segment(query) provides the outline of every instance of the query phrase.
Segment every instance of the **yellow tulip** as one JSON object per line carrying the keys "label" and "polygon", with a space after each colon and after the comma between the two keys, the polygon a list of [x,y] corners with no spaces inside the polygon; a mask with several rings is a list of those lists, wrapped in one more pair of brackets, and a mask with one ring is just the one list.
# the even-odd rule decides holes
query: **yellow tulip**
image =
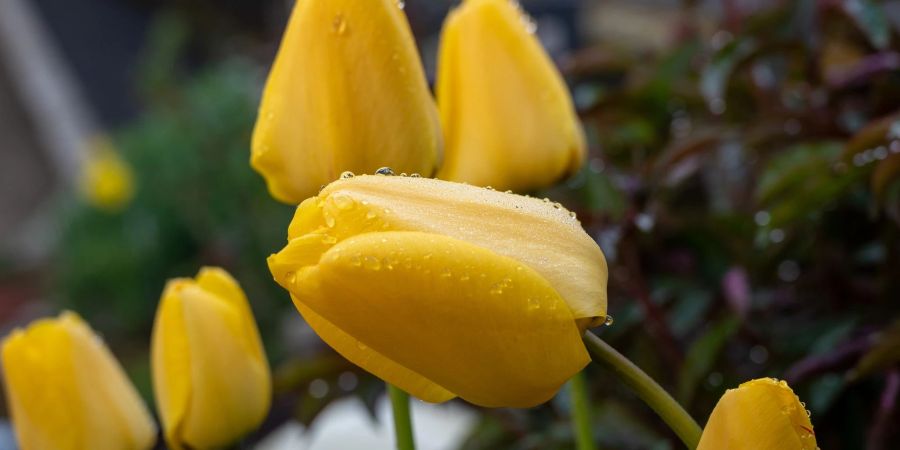
{"label": "yellow tulip", "polygon": [[195,279],[174,279],[167,284],[157,312],[152,338],[152,363],[153,385],[167,443],[173,449],[207,449],[225,446],[256,428],[267,415],[271,398],[271,380],[269,368],[252,313],[245,295],[235,280],[224,270],[217,268],[203,268]]}
{"label": "yellow tulip", "polygon": [[130,202],[134,194],[134,183],[131,169],[114,148],[108,137],[100,136],[91,140],[87,153],[87,158],[82,169],[81,184],[82,191],[89,204],[99,209],[114,212],[121,210]]}
{"label": "yellow tulip", "polygon": [[718,402],[703,432],[698,450],[818,450],[815,436],[808,412],[786,382],[768,378],[764,378],[743,383],[736,389],[728,390]]}
{"label": "yellow tulip", "polygon": [[589,358],[580,337],[586,326],[606,316],[607,266],[602,252],[569,212],[547,201],[450,182],[415,177],[360,176],[338,180],[299,206],[289,229],[287,246],[268,260],[275,280],[290,292],[296,307],[319,336],[347,359],[392,384],[424,400],[437,403],[458,396],[470,402],[488,407],[528,407],[547,401],[567,379],[584,367]]}
{"label": "yellow tulip", "polygon": [[146,407],[121,367],[103,342],[78,315],[65,311],[59,317],[38,320],[24,330],[16,330],[2,343],[2,361],[8,401],[18,442],[22,450],[138,450],[151,448],[156,440],[156,427]]}
{"label": "yellow tulip", "polygon": [[252,142],[251,165],[265,177],[271,194],[280,201],[296,204],[316,193],[319,188],[345,171],[371,172],[382,166],[390,166],[400,171],[432,175],[440,159],[441,139],[438,114],[429,90],[408,23],[396,0],[303,0],[296,3],[264,91]]}
{"label": "yellow tulip", "polygon": [[462,5],[450,13],[444,26],[438,59],[437,98],[446,146],[445,162],[438,174],[439,178],[504,189],[523,191],[547,186],[578,170],[585,158],[585,141],[566,86],[553,63],[529,29],[528,21],[515,2],[508,0],[465,0]]}

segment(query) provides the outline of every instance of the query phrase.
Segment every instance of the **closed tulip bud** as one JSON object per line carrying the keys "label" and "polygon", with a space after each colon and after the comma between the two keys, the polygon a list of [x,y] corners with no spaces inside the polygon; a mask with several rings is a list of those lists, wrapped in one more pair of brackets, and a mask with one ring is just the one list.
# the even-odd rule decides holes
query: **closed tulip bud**
{"label": "closed tulip bud", "polygon": [[529,28],[531,22],[511,0],[465,0],[460,7],[450,13],[444,26],[438,59],[437,98],[445,141],[445,160],[438,176],[443,179],[521,191],[548,186],[579,169],[585,157],[585,141],[566,86],[551,60]]}
{"label": "closed tulip bud", "polygon": [[18,443],[22,450],[141,450],[151,448],[156,440],[156,427],[146,407],[121,367],[103,342],[78,315],[65,311],[57,318],[37,320],[24,330],[17,330],[4,340],[2,346],[2,361],[8,401]]}
{"label": "closed tulip bud", "polygon": [[786,382],[768,378],[764,378],[743,383],[736,389],[728,390],[718,402],[703,432],[698,450],[818,450],[815,436],[808,412]]}
{"label": "closed tulip bud", "polygon": [[269,368],[249,304],[237,282],[224,270],[216,268],[203,268],[195,279],[174,279],[167,284],[157,312],[152,338],[152,370],[155,395],[167,443],[173,449],[208,449],[222,447],[235,441],[258,426],[267,415],[271,396],[271,381]]}
{"label": "closed tulip bud", "polygon": [[586,326],[606,316],[607,267],[603,254],[578,221],[557,203],[455,183],[415,177],[359,176],[336,181],[300,205],[289,228],[287,247],[269,258],[269,266],[277,282],[291,293],[295,306],[320,337],[350,361],[423,400],[437,403],[458,396],[475,404],[492,407],[528,407],[548,400],[567,379],[584,367],[589,358],[580,337]]}
{"label": "closed tulip bud", "polygon": [[431,176],[440,159],[441,143],[439,120],[407,21],[396,0],[303,0],[296,3],[265,88],[252,141],[251,165],[265,177],[271,194],[280,201],[296,204],[312,195],[343,171],[372,172],[381,166],[390,166],[401,171]]}

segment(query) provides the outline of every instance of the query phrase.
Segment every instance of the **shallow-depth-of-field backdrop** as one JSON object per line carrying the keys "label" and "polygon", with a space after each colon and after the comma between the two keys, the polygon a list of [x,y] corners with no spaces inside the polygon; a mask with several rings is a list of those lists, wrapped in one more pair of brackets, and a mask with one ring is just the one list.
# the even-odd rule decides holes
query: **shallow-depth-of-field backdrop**
{"label": "shallow-depth-of-field backdrop", "polygon": [[[574,212],[609,262],[609,311],[615,322],[596,333],[651,375],[702,424],[725,390],[755,377],[784,378],[807,405],[820,449],[900,449],[900,100],[900,1],[838,0],[756,1],[521,1],[536,23],[537,33],[565,77],[588,139],[589,157],[583,169],[551,188],[529,194],[558,201]],[[113,9],[136,19],[134,29],[106,28],[110,40],[134,41],[124,63],[72,41],[99,39],[72,2],[40,0],[35,9],[48,25],[45,37],[58,43],[109,140],[131,172],[133,192],[113,208],[86,197],[74,182],[49,176],[15,181],[47,187],[39,211],[7,228],[0,260],[0,331],[67,308],[78,312],[101,333],[145,398],[152,398],[148,349],[155,308],[167,278],[193,276],[200,266],[223,266],[240,282],[250,300],[273,371],[274,399],[268,419],[242,445],[250,448],[289,421],[309,425],[335,400],[357,396],[374,414],[385,385],[337,355],[302,322],[287,293],[272,280],[265,257],[281,249],[294,209],[270,198],[263,179],[249,167],[251,135],[262,88],[292,2],[126,1],[114,7],[84,0],[83,8]],[[482,409],[459,403],[474,412],[461,444],[464,449],[573,449],[567,390],[534,409]],[[608,372],[593,366],[587,368],[594,434],[600,449],[676,449],[682,445],[656,416]],[[438,31],[451,1],[408,0],[405,8],[429,77],[433,83]],[[41,242],[40,250],[24,256],[16,240]],[[22,148],[0,143],[0,153],[13,154]],[[0,183],[6,197],[22,187]],[[100,86],[92,70],[113,80]]]}

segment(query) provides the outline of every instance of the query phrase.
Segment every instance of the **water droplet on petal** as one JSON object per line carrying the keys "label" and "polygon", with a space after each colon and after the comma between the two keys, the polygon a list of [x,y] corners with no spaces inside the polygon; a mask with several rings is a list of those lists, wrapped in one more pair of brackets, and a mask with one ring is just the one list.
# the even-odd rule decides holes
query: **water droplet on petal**
{"label": "water droplet on petal", "polygon": [[401,10],[403,10],[405,7],[405,1],[401,0],[398,0],[397,3],[397,7]]}
{"label": "water droplet on petal", "polygon": [[356,175],[351,171],[345,171],[341,173],[339,178],[342,179],[347,179],[352,178]]}
{"label": "water droplet on petal", "polygon": [[440,273],[440,277],[443,278],[449,278],[452,276],[452,272],[450,268],[444,268]]}
{"label": "water droplet on petal", "polygon": [[603,325],[606,326],[612,326],[614,322],[614,320],[613,316],[609,315],[606,315]]}
{"label": "water droplet on petal", "polygon": [[393,170],[389,167],[381,167],[375,171],[375,174],[378,175],[389,176],[393,176],[394,174]]}
{"label": "water droplet on petal", "polygon": [[380,259],[374,256],[368,255],[363,258],[363,264],[365,268],[370,270],[377,271],[381,269],[382,265]]}
{"label": "water droplet on petal", "polygon": [[355,201],[351,197],[347,195],[339,194],[331,197],[332,201],[339,210],[349,210],[355,208]]}
{"label": "water droplet on petal", "polygon": [[413,173],[409,175],[412,178],[420,178],[421,176],[421,175],[417,173]]}
{"label": "water droplet on petal", "polygon": [[332,32],[333,32],[339,35],[343,35],[346,33],[348,26],[346,19],[343,14],[338,13],[334,18],[332,22]]}

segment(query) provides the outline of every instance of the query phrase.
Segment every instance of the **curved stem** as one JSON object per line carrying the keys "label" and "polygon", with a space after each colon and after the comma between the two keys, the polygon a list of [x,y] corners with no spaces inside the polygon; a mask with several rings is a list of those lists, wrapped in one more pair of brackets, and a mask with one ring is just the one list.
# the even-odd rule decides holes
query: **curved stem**
{"label": "curved stem", "polygon": [[686,411],[657,383],[633,363],[594,334],[590,332],[586,332],[583,339],[594,362],[599,363],[613,370],[616,375],[626,384],[649,406],[660,416],[690,450],[695,450],[699,442],[702,430]]}
{"label": "curved stem", "polygon": [[413,436],[412,421],[409,404],[409,394],[392,385],[387,384],[387,389],[392,406],[394,427],[396,439],[396,446],[398,450],[415,450],[415,446]]}
{"label": "curved stem", "polygon": [[591,427],[590,407],[588,396],[584,371],[576,374],[569,382],[569,387],[572,409],[573,426],[575,434],[575,438],[578,450],[596,450]]}

